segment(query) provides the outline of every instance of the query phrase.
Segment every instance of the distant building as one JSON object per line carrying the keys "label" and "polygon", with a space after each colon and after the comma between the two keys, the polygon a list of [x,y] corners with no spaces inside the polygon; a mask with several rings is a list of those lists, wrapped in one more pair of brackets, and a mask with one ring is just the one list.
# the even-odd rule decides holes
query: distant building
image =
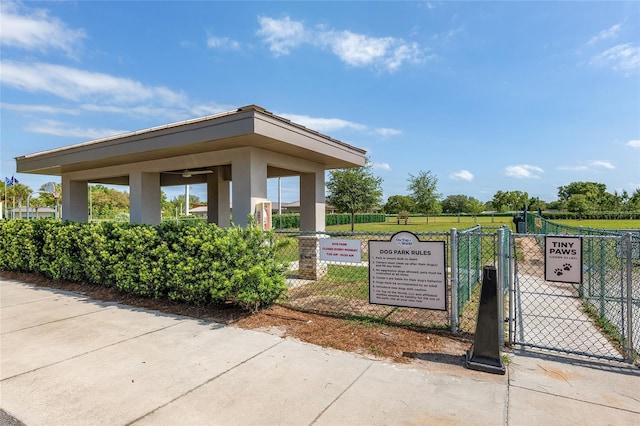
{"label": "distant building", "polygon": [[56,210],[51,207],[29,207],[28,216],[27,213],[27,207],[27,206],[10,209],[10,217],[16,219],[16,218],[35,219],[47,219],[49,218],[54,219],[56,216]]}

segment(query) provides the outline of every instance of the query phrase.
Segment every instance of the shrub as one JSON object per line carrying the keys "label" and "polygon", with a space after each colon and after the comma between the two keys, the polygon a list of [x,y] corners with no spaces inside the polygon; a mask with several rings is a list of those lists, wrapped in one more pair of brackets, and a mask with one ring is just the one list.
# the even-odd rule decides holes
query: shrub
{"label": "shrub", "polygon": [[38,272],[55,279],[95,283],[114,287],[121,291],[154,298],[162,297],[197,304],[231,301],[246,309],[255,310],[273,303],[285,293],[286,287],[282,268],[275,263],[275,248],[269,243],[271,235],[254,227],[222,229],[213,224],[197,221],[176,223],[168,222],[158,226],[112,223],[87,224],[66,222],[13,220],[0,222],[0,269],[24,272]]}

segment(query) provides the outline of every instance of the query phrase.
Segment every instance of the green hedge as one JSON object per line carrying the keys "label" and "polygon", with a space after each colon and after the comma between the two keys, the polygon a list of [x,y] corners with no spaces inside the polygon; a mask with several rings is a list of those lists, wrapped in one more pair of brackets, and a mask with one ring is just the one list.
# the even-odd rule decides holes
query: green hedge
{"label": "green hedge", "polygon": [[224,229],[199,221],[174,223],[166,222],[159,226],[137,225],[108,222],[87,224],[41,220],[1,220],[0,228],[0,270],[39,273],[51,278],[99,284],[147,297],[164,298],[196,304],[216,303],[230,301],[246,309],[256,310],[273,303],[287,291],[282,268],[274,262],[274,248],[269,243],[270,234],[253,227]]}
{"label": "green hedge", "polygon": [[640,212],[602,212],[586,213],[564,212],[542,212],[542,217],[551,220],[573,219],[576,220],[580,219],[583,220],[625,220],[627,219],[636,220],[640,219]]}
{"label": "green hedge", "polygon": [[[276,214],[272,216],[272,226],[276,229],[298,229],[300,226],[300,214],[286,214],[278,215]],[[386,221],[386,214],[360,213],[355,215],[354,220],[355,223],[382,223]],[[327,226],[345,224],[351,224],[351,215],[347,213],[338,213],[336,214],[329,214],[325,215],[325,225]]]}

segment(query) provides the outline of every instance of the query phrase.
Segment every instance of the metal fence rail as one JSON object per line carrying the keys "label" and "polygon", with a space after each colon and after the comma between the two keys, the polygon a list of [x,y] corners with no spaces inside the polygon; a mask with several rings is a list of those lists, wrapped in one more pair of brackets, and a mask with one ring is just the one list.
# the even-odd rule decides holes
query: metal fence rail
{"label": "metal fence rail", "polygon": [[606,230],[599,235],[592,229],[588,234],[573,228],[563,230],[562,225],[541,222],[545,225],[536,229],[554,230],[550,235],[564,236],[570,233],[582,238],[582,281],[577,284],[544,281],[544,234],[514,234],[512,242],[514,266],[513,302],[509,317],[515,320],[510,328],[510,340],[517,344],[608,359],[631,360],[634,356],[634,351],[640,353],[640,271],[640,264],[634,263],[633,256],[634,241],[630,233],[624,236]]}
{"label": "metal fence rail", "polygon": [[[368,241],[389,241],[394,233],[322,232],[278,231],[274,233],[277,256],[276,261],[284,265],[286,272],[286,281],[289,288],[286,299],[279,303],[292,308],[310,312],[343,317],[365,317],[377,319],[392,324],[448,329],[474,333],[477,311],[477,301],[479,294],[479,285],[483,265],[496,265],[498,252],[496,228],[492,228],[493,232],[487,232],[478,225],[470,229],[461,231],[416,233],[420,241],[444,241],[446,249],[447,279],[447,292],[446,311],[436,311],[424,309],[369,304],[369,274]],[[328,261],[319,259],[318,241],[324,238],[354,240],[359,242],[361,257],[360,262]],[[308,256],[317,257],[311,261],[316,265],[317,276],[310,276],[302,270],[301,263]],[[304,253],[309,249],[313,253]]]}
{"label": "metal fence rail", "polygon": [[[368,241],[373,240],[389,240],[393,233],[370,233],[318,232],[308,233],[296,231],[279,231],[274,234],[274,242],[277,248],[277,261],[286,266],[286,280],[289,287],[287,298],[279,303],[295,309],[334,316],[349,317],[365,317],[381,320],[391,324],[419,326],[433,328],[447,328],[451,325],[449,315],[451,303],[450,281],[447,290],[447,311],[436,311],[414,308],[374,305],[369,303],[369,274]],[[333,238],[359,241],[361,253],[361,262],[330,261],[315,259],[319,273],[317,277],[305,277],[300,271],[300,262],[305,255],[301,246],[308,237],[312,241],[322,238]],[[447,248],[450,244],[449,234],[439,232],[416,234],[421,241],[445,241]],[[320,255],[316,247],[316,256]]]}
{"label": "metal fence rail", "polygon": [[[530,234],[512,234],[508,227],[490,228],[477,226],[461,231],[415,233],[420,241],[445,241],[447,274],[446,311],[369,304],[369,240],[389,241],[394,233],[276,231],[273,235],[273,242],[276,246],[276,261],[283,265],[289,290],[281,304],[299,310],[343,317],[364,317],[392,324],[437,328],[474,333],[475,329],[482,267],[489,264],[497,267],[498,283],[504,297],[499,298],[499,336],[510,343],[609,359],[632,359],[640,349],[640,237],[607,231],[600,233],[592,229],[566,227],[529,215],[527,219],[530,230],[547,231]],[[583,251],[583,278],[579,284],[547,282],[544,275],[544,240],[548,234],[581,235]],[[323,260],[319,254],[319,240],[325,238],[350,240],[350,246],[359,248],[358,261]],[[307,269],[310,261],[312,265],[311,276]]]}

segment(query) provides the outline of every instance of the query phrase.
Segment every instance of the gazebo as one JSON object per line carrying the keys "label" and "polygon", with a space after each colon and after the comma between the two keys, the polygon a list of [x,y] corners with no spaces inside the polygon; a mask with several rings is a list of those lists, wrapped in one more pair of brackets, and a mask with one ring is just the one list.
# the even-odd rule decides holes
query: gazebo
{"label": "gazebo", "polygon": [[302,231],[323,231],[325,226],[325,170],[363,166],[365,162],[365,151],[329,137],[280,117],[254,104],[232,111],[175,123],[17,157],[17,172],[61,176],[63,197],[61,219],[85,223],[88,219],[88,183],[128,185],[130,196],[130,219],[131,223],[158,224],[161,220],[161,186],[207,183],[207,219],[223,227],[229,227],[231,218],[230,203],[233,198],[233,220],[236,225],[246,226],[249,215],[253,215],[257,206],[267,200],[267,178],[294,176],[300,176],[300,226]]}

